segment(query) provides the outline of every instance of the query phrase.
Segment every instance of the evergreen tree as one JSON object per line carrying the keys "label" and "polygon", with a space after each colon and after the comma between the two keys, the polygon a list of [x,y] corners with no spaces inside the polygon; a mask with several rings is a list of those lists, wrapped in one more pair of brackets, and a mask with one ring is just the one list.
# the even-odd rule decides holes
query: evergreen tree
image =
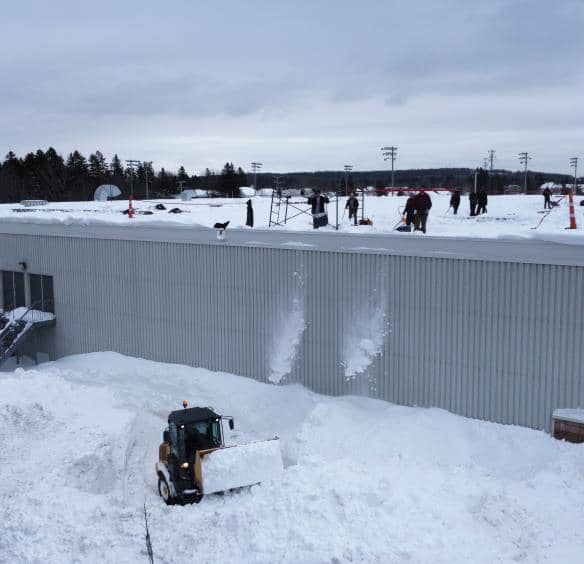
{"label": "evergreen tree", "polygon": [[184,166],[180,166],[177,177],[178,181],[188,181],[189,179],[189,177],[185,170]]}
{"label": "evergreen tree", "polygon": [[103,154],[99,150],[89,156],[88,162],[89,174],[96,178],[101,178],[107,175],[107,167],[106,160]]}
{"label": "evergreen tree", "polygon": [[124,174],[124,172],[122,164],[117,154],[114,154],[114,155],[111,162],[110,167],[111,174],[115,177],[122,177]]}
{"label": "evergreen tree", "polygon": [[219,184],[219,188],[221,192],[225,195],[235,196],[239,196],[239,193],[237,181],[237,175],[236,175],[233,163],[227,162],[224,166],[222,170]]}
{"label": "evergreen tree", "polygon": [[237,170],[236,174],[237,178],[237,183],[238,187],[244,186],[248,186],[248,179],[246,174],[241,167],[238,167]]}

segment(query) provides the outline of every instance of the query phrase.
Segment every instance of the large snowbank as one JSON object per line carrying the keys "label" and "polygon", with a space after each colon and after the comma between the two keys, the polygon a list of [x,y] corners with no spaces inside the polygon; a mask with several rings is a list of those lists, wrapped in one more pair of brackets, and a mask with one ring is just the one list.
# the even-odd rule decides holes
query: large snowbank
{"label": "large snowbank", "polygon": [[[146,502],[155,562],[258,563],[388,562],[485,563],[514,561],[580,563],[584,549],[584,446],[557,442],[542,432],[466,419],[435,409],[408,408],[360,397],[331,398],[313,394],[298,386],[272,386],[232,375],[129,358],[111,353],[98,353],[67,358],[31,369],[0,373],[0,561],[9,563],[146,562],[142,506]],[[154,466],[168,411],[179,407],[182,398],[236,417],[237,429],[227,434],[230,445],[279,435],[285,466],[282,479],[219,496],[206,496],[199,505],[167,508],[157,496]]]}
{"label": "large snowbank", "polygon": [[[0,204],[0,222],[24,222],[40,224],[84,225],[114,224],[130,227],[136,225],[157,227],[201,225],[211,227],[216,222],[230,221],[230,229],[246,227],[246,199],[200,198],[192,201],[168,200],[135,201],[135,207],[138,212],[151,212],[151,216],[138,213],[132,220],[120,212],[128,208],[125,201],[64,203],[53,203],[37,208],[25,208],[19,204]],[[468,237],[489,238],[507,236],[551,238],[558,241],[584,244],[584,207],[578,205],[581,197],[576,197],[576,218],[579,226],[578,230],[566,230],[569,224],[567,197],[534,229],[543,217],[543,197],[518,195],[489,196],[488,214],[469,218],[468,198],[463,196],[458,215],[453,215],[449,205],[449,193],[431,193],[433,205],[429,215],[427,236]],[[368,194],[365,199],[365,216],[374,221],[372,226],[352,226],[344,209],[345,198],[339,200],[339,222],[341,231],[360,233],[384,233],[393,232],[400,219],[407,196],[395,196],[379,197]],[[271,199],[257,196],[252,198],[256,228],[268,228]],[[314,231],[310,214],[301,214],[292,218],[285,226],[271,227],[278,230]],[[329,205],[329,222],[334,225],[336,214],[334,198]],[[290,201],[307,211],[306,198],[294,197]],[[176,206],[184,212],[179,214],[167,213]],[[164,203],[167,210],[156,210],[156,203]],[[320,230],[332,232],[335,228],[330,225]],[[297,210],[289,208],[288,217],[296,214]],[[399,236],[414,237],[422,235],[404,233]],[[285,211],[282,207],[281,212],[283,218]]]}

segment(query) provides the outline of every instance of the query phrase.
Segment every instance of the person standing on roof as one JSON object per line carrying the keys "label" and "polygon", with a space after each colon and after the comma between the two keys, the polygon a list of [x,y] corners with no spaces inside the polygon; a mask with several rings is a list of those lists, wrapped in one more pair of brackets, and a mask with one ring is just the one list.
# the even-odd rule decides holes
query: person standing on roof
{"label": "person standing on roof", "polygon": [[426,192],[420,191],[414,198],[415,216],[414,220],[415,226],[415,230],[421,230],[425,235],[426,231],[427,220],[429,212],[432,206],[431,198]]}
{"label": "person standing on roof", "polygon": [[453,214],[456,215],[460,204],[460,198],[461,200],[460,192],[459,190],[455,190],[452,194],[450,200],[450,205],[453,209]]}
{"label": "person standing on roof", "polygon": [[552,193],[549,187],[546,187],[543,191],[542,193],[544,197],[544,209],[552,209],[551,198]]}
{"label": "person standing on roof", "polygon": [[406,202],[404,210],[405,221],[405,225],[411,229],[414,223],[415,215],[415,202],[414,195],[410,194]]}
{"label": "person standing on roof", "polygon": [[470,215],[471,217],[476,215],[477,198],[477,194],[474,192],[470,192],[469,197],[470,211]]}
{"label": "person standing on roof", "polygon": [[325,205],[329,203],[329,198],[326,196],[321,194],[320,190],[316,190],[313,196],[308,199],[308,202],[311,206],[311,210],[313,218],[313,225],[314,229],[324,226],[328,225],[328,217],[326,213]]}
{"label": "person standing on roof", "polygon": [[353,218],[355,227],[357,224],[357,214],[359,203],[355,193],[351,193],[351,194],[346,203],[345,209],[349,209],[349,223],[352,217]]}
{"label": "person standing on roof", "polygon": [[486,190],[480,190],[477,195],[477,199],[478,207],[477,214],[482,214],[487,213],[487,209],[488,197]]}
{"label": "person standing on roof", "polygon": [[254,225],[254,214],[251,199],[248,199],[247,202],[246,224],[246,226],[253,227]]}

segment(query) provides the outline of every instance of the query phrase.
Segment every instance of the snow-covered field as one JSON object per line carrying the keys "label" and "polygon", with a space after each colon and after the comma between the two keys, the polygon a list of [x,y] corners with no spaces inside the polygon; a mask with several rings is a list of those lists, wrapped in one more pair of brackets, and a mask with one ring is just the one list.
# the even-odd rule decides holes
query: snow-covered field
{"label": "snow-covered field", "polygon": [[[555,441],[543,432],[465,419],[437,409],[408,408],[359,397],[332,398],[317,395],[300,387],[267,385],[237,376],[182,366],[155,363],[108,353],[98,353],[61,359],[57,362],[0,373],[0,561],[5,563],[146,562],[143,505],[147,505],[155,562],[259,563],[390,562],[466,563],[523,562],[580,563],[584,551],[584,446]],[[286,469],[280,480],[220,496],[208,496],[198,505],[167,508],[157,496],[154,465],[167,414],[186,398],[194,405],[213,406],[218,412],[236,416],[236,430],[228,434],[231,444],[279,435]]]}
{"label": "snow-covered field", "polygon": [[[565,230],[569,225],[569,213],[567,196],[544,220],[542,196],[507,195],[489,196],[488,213],[477,217],[469,217],[468,196],[463,196],[458,215],[454,216],[449,208],[450,195],[446,193],[430,193],[433,203],[428,222],[428,236],[477,237],[550,237],[571,243],[584,243],[584,206],[579,205],[581,197],[575,197],[575,211],[579,230]],[[134,206],[139,212],[150,211],[152,215],[137,215],[132,219],[121,213],[128,205],[127,201],[60,203],[53,203],[35,208],[26,208],[18,204],[0,204],[0,222],[24,221],[38,223],[85,224],[104,224],[167,226],[171,225],[184,226],[200,225],[211,227],[216,222],[231,221],[230,228],[246,228],[246,198],[236,199],[197,199],[187,202],[176,200],[137,201]],[[400,219],[400,213],[406,201],[406,196],[366,196],[365,201],[365,216],[374,221],[372,226],[351,226],[344,208],[345,198],[339,200],[339,221],[341,232],[382,233],[392,232]],[[256,228],[268,228],[270,209],[270,198],[257,196],[252,198]],[[301,214],[287,222],[285,226],[271,228],[297,231],[312,230],[311,215]],[[330,224],[336,223],[336,203],[332,200],[328,210]],[[291,202],[297,202],[300,209],[307,210],[306,199],[292,197]],[[167,210],[155,210],[156,203],[163,203]],[[184,213],[172,214],[167,211],[178,207]],[[289,207],[288,216],[296,215],[299,210]],[[334,231],[332,224],[322,230]],[[541,225],[534,229],[542,219]]]}

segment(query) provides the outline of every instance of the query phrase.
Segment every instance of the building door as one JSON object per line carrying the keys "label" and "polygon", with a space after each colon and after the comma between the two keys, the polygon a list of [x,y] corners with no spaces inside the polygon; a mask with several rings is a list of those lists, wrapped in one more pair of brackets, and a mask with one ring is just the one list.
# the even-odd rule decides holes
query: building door
{"label": "building door", "polygon": [[26,303],[25,298],[25,282],[23,272],[2,271],[3,303],[4,310],[8,311],[20,307],[25,307]]}
{"label": "building door", "polygon": [[53,277],[44,275],[32,274],[30,276],[30,280],[31,308],[47,312],[54,313]]}

